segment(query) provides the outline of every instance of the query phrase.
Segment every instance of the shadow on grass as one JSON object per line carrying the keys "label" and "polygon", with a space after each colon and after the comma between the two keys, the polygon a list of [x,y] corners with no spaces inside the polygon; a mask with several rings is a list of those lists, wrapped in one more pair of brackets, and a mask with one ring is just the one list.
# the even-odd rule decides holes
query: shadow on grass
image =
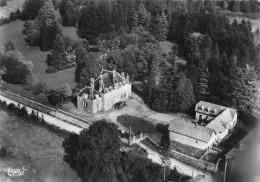
{"label": "shadow on grass", "polygon": [[77,153],[78,149],[78,137],[80,137],[76,134],[70,134],[69,136],[65,138],[62,144],[62,146],[64,149],[65,153],[63,158],[64,162],[68,163],[71,168],[76,171],[79,176],[82,176],[79,170],[78,170],[76,161],[75,157]]}
{"label": "shadow on grass", "polygon": [[155,126],[148,121],[142,118],[134,116],[128,115],[122,115],[117,118],[117,121],[127,128],[129,129],[131,126],[131,131],[134,133],[140,133],[138,132],[145,133],[156,133],[157,131]]}

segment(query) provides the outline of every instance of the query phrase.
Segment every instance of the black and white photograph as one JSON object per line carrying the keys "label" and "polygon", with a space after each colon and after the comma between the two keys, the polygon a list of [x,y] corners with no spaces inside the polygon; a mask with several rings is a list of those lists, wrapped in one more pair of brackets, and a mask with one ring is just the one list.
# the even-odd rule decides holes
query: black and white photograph
{"label": "black and white photograph", "polygon": [[260,182],[260,0],[0,0],[0,182]]}

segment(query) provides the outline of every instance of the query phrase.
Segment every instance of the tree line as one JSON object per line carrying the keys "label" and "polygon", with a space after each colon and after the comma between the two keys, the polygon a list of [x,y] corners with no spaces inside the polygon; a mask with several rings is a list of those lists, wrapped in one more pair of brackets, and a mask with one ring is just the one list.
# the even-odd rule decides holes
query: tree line
{"label": "tree line", "polygon": [[[97,77],[102,67],[110,70],[115,69],[120,72],[124,71],[129,74],[131,80],[142,80],[146,86],[146,101],[151,108],[164,112],[179,112],[188,111],[197,101],[204,100],[223,105],[237,108],[241,111],[252,111],[257,103],[258,92],[256,87],[259,79],[259,45],[255,43],[250,22],[243,20],[240,24],[236,21],[230,23],[228,19],[215,11],[214,1],[192,1],[182,2],[170,1],[122,0],[78,1],[62,0],[58,7],[61,15],[61,21],[55,13],[55,7],[51,1],[47,1],[39,10],[34,22],[28,22],[25,26],[28,42],[39,46],[44,50],[52,50],[47,59],[48,65],[54,68],[47,70],[52,72],[76,65],[75,80],[82,86],[89,83],[90,77]],[[59,29],[61,23],[64,24],[77,26],[78,35],[83,39],[75,43],[68,43]],[[160,41],[169,41],[175,44],[171,53],[165,56],[159,46]],[[175,62],[178,57],[185,59],[188,63],[183,66],[176,66]],[[71,59],[64,59],[70,50],[76,55]],[[75,14],[69,12],[75,10]],[[95,44],[95,50],[91,45]],[[247,1],[252,3],[255,1]]]}

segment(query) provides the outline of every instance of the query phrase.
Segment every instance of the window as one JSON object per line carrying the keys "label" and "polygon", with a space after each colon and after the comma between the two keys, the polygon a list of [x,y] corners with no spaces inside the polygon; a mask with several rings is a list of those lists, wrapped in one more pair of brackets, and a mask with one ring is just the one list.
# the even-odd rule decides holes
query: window
{"label": "window", "polygon": [[124,93],[124,97],[126,98],[126,93]]}
{"label": "window", "polygon": [[202,116],[203,115],[199,114],[199,120],[202,120]]}

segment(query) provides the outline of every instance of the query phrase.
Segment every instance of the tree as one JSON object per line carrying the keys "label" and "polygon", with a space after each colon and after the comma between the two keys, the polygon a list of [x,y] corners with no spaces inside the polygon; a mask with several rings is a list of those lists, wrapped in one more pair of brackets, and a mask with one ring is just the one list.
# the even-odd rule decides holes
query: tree
{"label": "tree", "polygon": [[68,5],[70,1],[71,0],[62,0],[60,4],[59,13],[60,11],[61,16],[64,16],[66,13],[67,7],[68,9]]}
{"label": "tree", "polygon": [[52,66],[59,70],[62,70],[66,68],[67,66],[67,62],[65,58],[64,53],[66,52],[65,45],[64,41],[63,36],[58,34],[55,38],[53,44],[53,48],[50,55],[49,53],[47,56],[47,62],[49,66]]}
{"label": "tree", "polygon": [[40,28],[41,27],[42,27],[45,21],[52,20],[56,20],[55,11],[53,4],[51,0],[47,0],[44,4],[45,5],[41,7],[36,18],[36,22]]}
{"label": "tree", "polygon": [[250,0],[250,9],[252,13],[259,13],[260,11],[259,3],[258,0]]}
{"label": "tree", "polygon": [[64,98],[68,98],[72,96],[72,90],[69,84],[68,83],[64,83],[61,87],[60,89],[60,93],[62,94]]}
{"label": "tree", "polygon": [[89,54],[88,54],[82,62],[83,63],[78,64],[76,69],[75,72],[75,79],[78,83],[89,84],[90,82],[90,78],[97,78],[100,73],[102,66],[102,60],[97,59],[97,56],[99,55]]}
{"label": "tree", "polygon": [[233,12],[237,12],[240,11],[240,1],[235,0],[231,0],[233,1],[230,1],[228,9]]}
{"label": "tree", "polygon": [[4,55],[0,55],[0,67],[5,68],[4,71],[4,73],[1,78],[7,82],[15,84],[25,84],[28,76],[31,74],[31,70],[29,65],[24,62],[22,54],[19,51],[15,50],[14,50],[6,52]]}
{"label": "tree", "polygon": [[161,145],[163,150],[165,151],[169,150],[170,145],[170,141],[169,130],[167,129],[163,134],[162,138],[161,139]]}
{"label": "tree", "polygon": [[141,1],[137,9],[138,19],[139,24],[146,28],[148,27],[150,19],[149,21],[149,18],[148,13],[142,1]]}
{"label": "tree", "polygon": [[47,97],[48,100],[50,104],[55,105],[57,105],[63,102],[63,97],[61,93],[59,91],[55,90],[52,90],[48,92]]}
{"label": "tree", "polygon": [[91,1],[88,5],[89,6],[84,7],[81,12],[81,15],[78,22],[78,33],[80,37],[85,38],[91,43],[93,43],[98,35],[99,35],[98,24],[98,7],[96,2],[95,1]]}
{"label": "tree", "polygon": [[115,168],[119,163],[120,155],[119,150],[120,146],[120,142],[118,128],[114,123],[109,123],[104,120],[100,120],[102,121],[97,121],[91,125],[90,124],[89,130],[85,129],[80,133],[79,138],[79,147],[78,151],[76,155],[77,166],[79,167],[79,170],[83,172],[85,181],[111,181],[111,182],[116,180]]}
{"label": "tree", "polygon": [[241,12],[246,13],[251,13],[250,6],[250,2],[245,0],[242,0],[240,3],[240,8]]}
{"label": "tree", "polygon": [[43,5],[44,4],[44,0],[26,0],[24,1],[23,10],[21,16],[22,20],[34,20],[38,14],[38,12]]}

